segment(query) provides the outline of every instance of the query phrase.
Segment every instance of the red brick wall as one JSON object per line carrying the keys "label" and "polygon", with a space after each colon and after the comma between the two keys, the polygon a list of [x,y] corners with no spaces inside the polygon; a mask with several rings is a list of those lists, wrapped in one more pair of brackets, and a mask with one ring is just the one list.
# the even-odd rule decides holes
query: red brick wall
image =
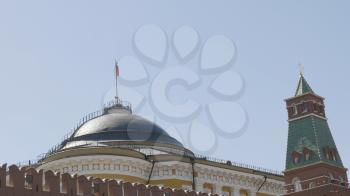
{"label": "red brick wall", "polygon": [[138,196],[208,196],[204,193],[188,192],[181,190],[175,190],[153,186],[148,186],[140,184],[132,184],[128,182],[118,182],[114,180],[101,179],[89,177],[66,174],[55,173],[51,171],[42,172],[42,170],[38,171],[32,168],[18,168],[17,166],[13,165],[8,168],[4,164],[0,169],[0,196],[78,196]]}

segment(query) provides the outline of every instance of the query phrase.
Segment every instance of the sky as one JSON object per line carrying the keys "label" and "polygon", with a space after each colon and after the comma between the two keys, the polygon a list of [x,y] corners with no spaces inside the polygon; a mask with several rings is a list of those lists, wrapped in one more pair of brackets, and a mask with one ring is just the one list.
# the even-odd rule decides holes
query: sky
{"label": "sky", "polygon": [[[243,108],[247,115],[247,126],[243,133],[236,137],[217,136],[215,148],[206,151],[209,156],[240,162],[280,171],[284,170],[288,128],[287,113],[284,100],[294,95],[299,75],[299,63],[303,63],[305,77],[315,92],[326,98],[326,111],[332,133],[345,166],[350,168],[350,157],[348,117],[350,94],[349,78],[350,64],[350,22],[350,1],[287,1],[259,0],[231,1],[188,0],[168,1],[160,0],[138,1],[94,1],[84,0],[38,1],[0,0],[0,136],[0,163],[15,163],[33,159],[60,141],[79,121],[84,115],[101,108],[101,103],[113,89],[114,85],[113,69],[114,59],[129,56],[135,57],[146,67],[150,65],[150,70],[156,70],[149,59],[143,58],[145,53],[141,54],[137,43],[143,44],[148,42],[138,40],[137,31],[144,27],[157,26],[164,32],[166,39],[171,39],[174,32],[185,25],[196,30],[200,38],[198,47],[189,60],[184,63],[175,58],[173,46],[162,48],[170,54],[162,64],[172,65],[183,64],[197,65],[203,62],[204,46],[214,35],[222,35],[233,41],[235,46],[235,56],[231,70],[239,74],[244,84],[239,96],[230,100]],[[178,88],[176,92],[169,92],[168,96],[175,96],[179,90],[201,102],[211,101],[205,92],[194,94]],[[201,147],[208,135],[198,133],[194,137],[196,147]],[[159,50],[159,43],[150,39],[149,55],[158,55],[152,52]],[[199,73],[202,82],[200,86],[205,86],[212,77]],[[150,71],[150,82],[156,77],[156,71]],[[180,137],[186,136],[188,131],[185,127],[180,133]],[[231,115],[222,115],[223,121],[231,120]],[[128,89],[137,90],[132,84],[125,83]],[[216,52],[212,59],[226,54]],[[132,73],[133,67],[124,68]],[[124,64],[120,66],[122,76]],[[168,125],[177,124],[171,120]],[[185,100],[173,100],[181,103]],[[166,70],[159,65],[161,71]]]}

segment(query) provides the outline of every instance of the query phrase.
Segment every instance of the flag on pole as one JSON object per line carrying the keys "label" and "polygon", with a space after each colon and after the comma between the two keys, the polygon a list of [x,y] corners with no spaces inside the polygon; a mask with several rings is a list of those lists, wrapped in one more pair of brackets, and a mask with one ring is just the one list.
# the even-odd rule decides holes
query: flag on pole
{"label": "flag on pole", "polygon": [[119,67],[117,61],[115,64],[115,71],[116,77],[119,77]]}
{"label": "flag on pole", "polygon": [[119,99],[118,96],[118,82],[119,72],[119,68],[117,60],[115,60],[115,73],[116,87],[116,99],[118,100]]}

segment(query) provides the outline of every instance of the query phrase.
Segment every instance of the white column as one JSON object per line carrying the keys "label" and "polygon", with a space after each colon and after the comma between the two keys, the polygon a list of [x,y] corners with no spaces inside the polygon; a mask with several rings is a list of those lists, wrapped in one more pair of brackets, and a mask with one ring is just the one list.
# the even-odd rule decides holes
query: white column
{"label": "white column", "polygon": [[232,190],[233,195],[231,196],[240,196],[240,187],[235,187],[237,186],[233,187],[233,192]]}

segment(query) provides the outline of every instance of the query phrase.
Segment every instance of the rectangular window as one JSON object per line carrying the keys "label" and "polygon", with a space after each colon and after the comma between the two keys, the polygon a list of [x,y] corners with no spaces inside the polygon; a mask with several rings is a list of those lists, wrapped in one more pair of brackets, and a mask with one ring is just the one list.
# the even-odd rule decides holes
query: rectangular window
{"label": "rectangular window", "polygon": [[83,165],[82,166],[82,170],[85,171],[89,170],[89,165],[87,164]]}
{"label": "rectangular window", "polygon": [[309,105],[305,102],[304,101],[301,105],[301,109],[302,113],[306,113],[308,110],[307,105]]}
{"label": "rectangular window", "polygon": [[104,166],[104,170],[110,170],[110,164],[104,164],[103,168]]}
{"label": "rectangular window", "polygon": [[63,169],[63,173],[68,173],[69,172],[69,168],[68,167],[64,167]]}
{"label": "rectangular window", "polygon": [[313,103],[313,109],[316,113],[318,110],[318,104],[317,103]]}
{"label": "rectangular window", "polygon": [[73,172],[77,172],[78,171],[78,167],[79,166],[76,165],[72,166],[72,170]]}
{"label": "rectangular window", "polygon": [[100,165],[98,164],[93,164],[93,169],[95,170],[99,170],[100,169]]}
{"label": "rectangular window", "polygon": [[129,166],[128,165],[124,165],[123,167],[123,171],[129,171]]}
{"label": "rectangular window", "polygon": [[156,168],[153,172],[153,176],[159,176],[159,170],[157,169]]}
{"label": "rectangular window", "polygon": [[297,109],[298,113],[301,113],[302,111],[302,104],[298,104],[300,105],[297,105]]}

